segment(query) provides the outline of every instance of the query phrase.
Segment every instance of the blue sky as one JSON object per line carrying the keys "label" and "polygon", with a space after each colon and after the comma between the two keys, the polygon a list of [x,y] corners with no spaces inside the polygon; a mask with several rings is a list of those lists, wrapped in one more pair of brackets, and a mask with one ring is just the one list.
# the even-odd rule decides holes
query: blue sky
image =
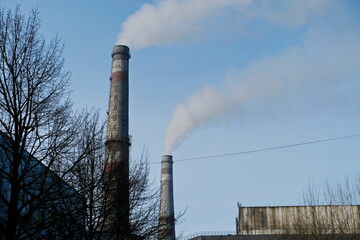
{"label": "blue sky", "polygon": [[[132,156],[137,159],[144,149],[148,152],[150,162],[159,162],[164,151],[173,153],[175,161],[180,159],[237,152],[350,135],[360,133],[360,1],[298,0],[293,1],[279,0],[187,0],[143,1],[107,0],[103,1],[3,0],[0,5],[7,8],[21,2],[22,12],[28,12],[31,7],[38,7],[42,21],[41,31],[48,40],[57,34],[61,37],[65,45],[64,55],[67,67],[72,73],[73,102],[76,108],[100,108],[105,120],[108,106],[109,82],[111,67],[111,50],[116,43],[126,44],[131,47],[130,72],[130,133],[133,139]],[[183,221],[177,228],[177,233],[186,235],[202,231],[214,231],[235,230],[235,218],[237,214],[237,202],[247,205],[294,205],[302,203],[302,197],[309,184],[320,186],[327,180],[337,183],[347,176],[351,178],[360,172],[360,137],[263,152],[226,157],[174,163],[175,210],[179,212],[187,208]],[[151,164],[151,174],[158,186],[160,179],[160,164]]]}

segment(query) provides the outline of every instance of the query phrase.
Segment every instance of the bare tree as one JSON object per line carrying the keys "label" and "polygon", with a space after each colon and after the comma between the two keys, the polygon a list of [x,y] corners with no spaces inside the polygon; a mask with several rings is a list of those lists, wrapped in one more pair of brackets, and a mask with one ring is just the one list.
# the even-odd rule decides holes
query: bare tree
{"label": "bare tree", "polygon": [[283,239],[325,240],[356,240],[360,239],[360,187],[360,177],[358,176],[355,180],[351,181],[346,178],[343,183],[334,185],[327,182],[323,188],[319,190],[313,186],[309,187],[308,191],[304,195],[304,201],[305,207],[299,208],[300,211],[291,219],[286,229],[289,234],[288,236],[284,236]]}
{"label": "bare tree", "polygon": [[[86,123],[78,146],[78,153],[84,153],[84,148],[88,148],[89,152],[81,161],[77,162],[76,166],[69,176],[69,182],[80,193],[86,198],[86,227],[87,237],[89,240],[100,239],[118,239],[119,234],[116,230],[109,232],[103,221],[111,213],[107,212],[104,206],[104,197],[108,193],[106,184],[110,181],[104,181],[105,152],[104,137],[104,124],[99,124],[99,116],[95,115],[90,121]],[[149,169],[146,156],[142,155],[138,161],[133,160],[130,169],[129,189],[130,213],[130,232],[125,235],[121,235],[121,239],[155,239],[158,231],[159,191],[153,187],[153,183],[149,178]],[[75,156],[73,160],[78,161],[79,157]]]}
{"label": "bare tree", "polygon": [[[70,73],[64,69],[64,60],[62,56],[63,46],[58,38],[52,39],[48,44],[39,32],[40,24],[39,13],[33,9],[27,18],[20,13],[19,6],[12,10],[0,9],[0,178],[0,237],[8,240],[25,239],[103,239],[107,237],[112,240],[118,233],[104,233],[103,219],[110,213],[104,212],[105,184],[109,181],[104,181],[105,142],[104,133],[104,124],[99,121],[99,112],[85,111],[79,114],[73,113],[68,88]],[[159,195],[149,179],[149,169],[145,155],[130,166],[129,192],[130,196],[130,232],[122,239],[155,239],[158,231]]]}
{"label": "bare tree", "polygon": [[106,195],[108,193],[106,184],[112,184],[108,181],[104,181],[105,153],[106,149],[105,142],[105,123],[101,122],[99,111],[84,111],[82,115],[82,130],[76,137],[76,144],[74,154],[70,157],[58,167],[57,171],[61,173],[70,169],[66,175],[64,175],[64,180],[72,186],[79,193],[83,196],[85,201],[84,208],[77,210],[85,212],[85,222],[86,238],[90,240],[101,239],[119,239],[119,234],[121,239],[156,239],[159,227],[158,217],[159,211],[159,190],[154,187],[154,182],[149,179],[149,168],[146,154],[142,154],[138,160],[132,159],[130,166],[129,180],[130,224],[130,229],[129,233],[120,235],[116,230],[109,232],[103,221],[112,212],[107,212],[109,208],[104,207]]}
{"label": "bare tree", "polygon": [[132,239],[157,239],[157,236],[159,228],[159,220],[160,200],[159,189],[155,189],[153,186],[154,182],[149,179],[149,174],[148,157],[143,154],[140,159],[131,165],[130,172],[130,228]]}
{"label": "bare tree", "polygon": [[[75,116],[71,109],[68,87],[70,73],[64,69],[64,60],[62,56],[63,46],[58,38],[54,38],[48,44],[39,32],[40,24],[39,13],[33,9],[27,18],[20,13],[19,6],[12,10],[0,9],[0,113],[1,149],[0,174],[1,182],[0,201],[1,207],[0,224],[6,239],[56,239],[56,233],[68,234],[67,225],[71,225],[71,212],[66,213],[60,208],[79,195],[63,181],[63,176],[57,176],[51,171],[71,157],[76,143],[76,137],[81,130],[82,122],[82,116]],[[66,174],[71,170],[71,166],[62,173]],[[72,211],[77,210],[74,204]]]}
{"label": "bare tree", "polygon": [[77,143],[74,149],[74,155],[66,161],[67,166],[63,164],[59,166],[59,172],[63,172],[69,169],[71,169],[65,177],[66,181],[84,197],[84,203],[82,211],[85,212],[85,228],[87,239],[100,239],[103,226],[101,223],[102,215],[102,200],[104,196],[104,188],[103,175],[105,155],[104,134],[104,124],[100,122],[99,114],[98,110],[94,113],[86,113],[86,117],[82,126],[82,130],[77,137]]}

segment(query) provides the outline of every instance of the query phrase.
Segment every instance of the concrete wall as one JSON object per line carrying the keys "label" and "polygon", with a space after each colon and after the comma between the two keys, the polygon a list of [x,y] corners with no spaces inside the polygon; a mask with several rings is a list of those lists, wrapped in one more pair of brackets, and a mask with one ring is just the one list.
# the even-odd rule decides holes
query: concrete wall
{"label": "concrete wall", "polygon": [[311,233],[315,230],[321,230],[323,234],[332,233],[359,233],[360,225],[360,205],[345,205],[341,206],[286,206],[264,207],[245,207],[239,206],[239,212],[236,221],[236,230],[238,235],[249,235],[294,234],[302,234]]}
{"label": "concrete wall", "polygon": [[272,235],[252,235],[254,236],[248,235],[222,235],[216,236],[218,235],[214,235],[210,236],[199,236],[189,239],[190,240],[279,240]]}

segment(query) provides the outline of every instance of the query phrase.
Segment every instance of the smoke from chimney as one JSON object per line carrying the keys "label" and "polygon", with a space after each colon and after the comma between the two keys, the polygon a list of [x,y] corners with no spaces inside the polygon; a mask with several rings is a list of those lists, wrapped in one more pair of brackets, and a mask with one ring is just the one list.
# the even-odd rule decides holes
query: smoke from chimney
{"label": "smoke from chimney", "polygon": [[[237,70],[232,76],[226,78],[222,87],[205,86],[198,92],[192,94],[185,103],[179,104],[175,109],[166,131],[164,154],[171,154],[181,143],[184,139],[201,126],[223,117],[232,118],[235,122],[240,113],[245,114],[243,110],[249,108],[252,103],[268,107],[279,98],[283,98],[291,94],[295,96],[314,85],[326,88],[331,84],[338,81],[343,81],[359,77],[359,50],[360,36],[358,24],[343,11],[345,4],[340,4],[332,0],[279,1],[275,0],[262,1],[248,0],[158,0],[151,4],[145,4],[137,11],[126,19],[121,26],[121,31],[118,37],[118,42],[125,43],[135,48],[139,48],[200,41],[205,41],[212,38],[225,39],[230,35],[234,39],[240,36],[261,36],[261,29],[284,28],[304,31],[303,37],[297,45],[291,46],[272,56],[264,56],[249,64],[246,69]],[[253,28],[253,22],[258,23],[265,28]]]}
{"label": "smoke from chimney", "polygon": [[[320,33],[315,31],[308,34],[302,47],[290,47],[278,55],[271,57],[264,57],[250,64],[245,70],[233,72],[225,80],[222,88],[217,88],[210,86],[205,86],[198,92],[192,94],[185,103],[180,104],[176,107],[166,130],[164,154],[172,154],[185,138],[198,128],[215,120],[220,121],[224,118],[237,121],[239,116],[243,117],[247,110],[251,110],[252,104],[268,109],[279,99],[285,99],[290,96],[294,97],[309,89],[321,91],[317,97],[324,102],[330,102],[321,99],[323,91],[340,82],[351,81],[355,79],[360,79],[360,35],[338,35],[334,33]],[[336,107],[328,103],[330,109]],[[262,112],[261,108],[254,110]],[[311,105],[306,107],[311,110]]]}
{"label": "smoke from chimney", "polygon": [[[182,44],[188,42],[205,41],[210,38],[219,36],[223,37],[226,34],[243,34],[247,35],[254,30],[246,25],[253,20],[258,20],[282,25],[291,28],[298,28],[304,25],[311,17],[324,13],[332,0],[322,0],[315,1],[311,0],[293,1],[282,3],[277,0],[258,1],[252,0],[162,0],[156,0],[153,4],[148,3],[143,5],[133,14],[128,17],[121,25],[121,32],[119,33],[117,43],[126,44],[135,49],[153,46],[158,46],[172,44]],[[229,22],[222,24],[217,24],[224,19]],[[231,30],[226,28],[231,26]]]}

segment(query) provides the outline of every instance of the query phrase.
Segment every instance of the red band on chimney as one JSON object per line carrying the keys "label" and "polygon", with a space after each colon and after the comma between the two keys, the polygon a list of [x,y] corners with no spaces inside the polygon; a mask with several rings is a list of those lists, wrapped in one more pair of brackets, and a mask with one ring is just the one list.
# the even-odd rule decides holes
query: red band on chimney
{"label": "red band on chimney", "polygon": [[172,168],[162,168],[162,172],[161,170],[162,174],[172,174]]}
{"label": "red band on chimney", "polygon": [[128,79],[128,73],[123,71],[119,71],[117,72],[113,72],[112,75],[112,81],[127,81]]}
{"label": "red band on chimney", "polygon": [[115,171],[117,171],[125,166],[125,163],[123,162],[106,162],[105,165],[105,170],[104,168],[105,173],[109,173]]}

